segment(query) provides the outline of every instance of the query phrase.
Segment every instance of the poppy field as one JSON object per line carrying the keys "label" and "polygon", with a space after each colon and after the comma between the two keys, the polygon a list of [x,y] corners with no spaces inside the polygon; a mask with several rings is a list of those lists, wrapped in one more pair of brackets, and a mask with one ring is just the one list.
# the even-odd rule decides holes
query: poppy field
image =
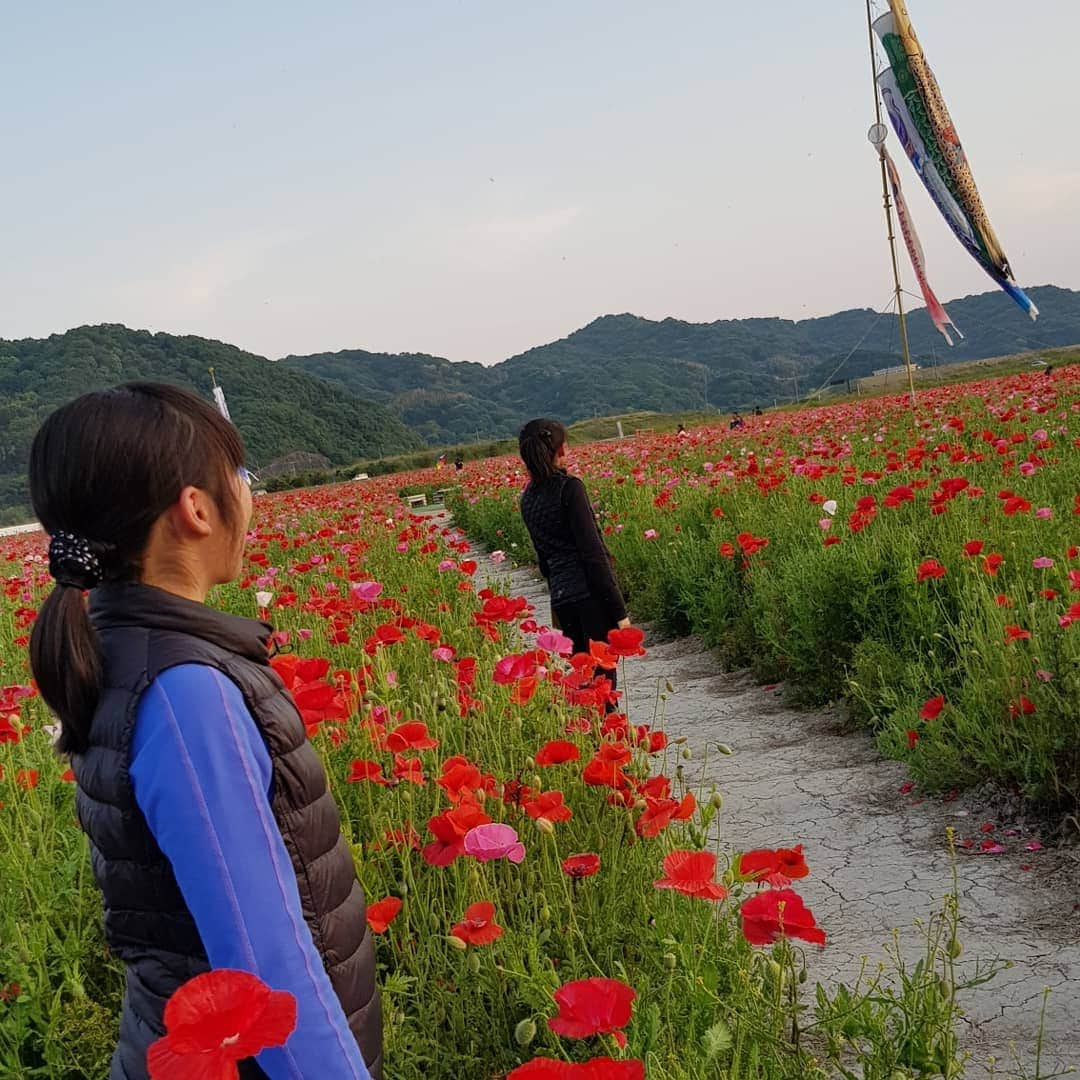
{"label": "poppy field", "polygon": [[[673,633],[697,633],[733,666],[751,666],[763,683],[784,683],[797,704],[847,701],[853,721],[872,728],[885,755],[904,760],[921,788],[942,794],[989,780],[1057,810],[1072,811],[1080,796],[1080,463],[1080,368],[1072,367],[920,391],[914,424],[906,397],[876,398],[749,419],[745,430],[702,429],[683,437],[654,436],[570,449],[574,467],[588,483],[634,619],[658,621]],[[454,504],[456,520],[475,537],[527,561],[531,548],[514,504],[521,471],[509,457],[472,469]]]}
{"label": "poppy field", "polygon": [[[667,738],[655,715],[626,715],[598,670],[633,663],[646,644],[635,628],[573,656],[547,615],[507,591],[500,564],[506,556],[476,553],[459,525],[438,514],[410,514],[398,495],[402,478],[259,498],[242,580],[219,591],[211,601],[276,625],[272,661],[323,757],[368,901],[386,1020],[386,1077],[654,1079],[959,1076],[956,906],[948,899],[926,925],[926,963],[845,987],[815,988],[804,963],[813,950],[830,947],[802,887],[815,862],[797,836],[776,837],[774,849],[742,852],[718,840],[723,793],[686,785],[680,764],[692,752]],[[36,610],[49,587],[43,537],[8,538],[0,548],[0,1076],[98,1078],[105,1074],[114,1042],[123,975],[108,955],[101,935],[100,902],[75,818],[71,771],[53,754],[51,719],[30,682],[25,647]],[[718,454],[706,442],[684,447],[660,439],[635,446],[621,486],[591,453],[612,534],[630,579],[674,558],[675,525],[693,536],[681,482]],[[492,532],[514,530],[513,503],[496,484],[508,461],[475,466],[466,515]],[[767,548],[732,559],[711,557],[736,584],[782,547],[775,530]],[[712,501],[728,494],[687,484],[685,494],[708,506],[702,536],[722,528]],[[678,471],[678,483],[650,486],[650,472]],[[635,534],[655,527],[659,542]],[[732,442],[731,465],[745,460]]]}

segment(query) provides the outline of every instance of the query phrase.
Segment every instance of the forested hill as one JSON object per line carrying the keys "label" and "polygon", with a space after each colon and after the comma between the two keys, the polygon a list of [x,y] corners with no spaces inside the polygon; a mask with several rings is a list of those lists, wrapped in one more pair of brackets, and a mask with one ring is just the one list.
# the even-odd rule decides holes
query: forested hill
{"label": "forested hill", "polygon": [[136,331],[115,324],[75,329],[46,339],[0,340],[0,514],[12,520],[27,512],[25,477],[30,442],[41,420],[55,407],[84,392],[134,380],[164,381],[184,385],[210,397],[209,367],[213,367],[227,395],[231,416],[244,436],[252,464],[262,465],[296,451],[315,452],[340,465],[389,452],[417,448],[423,444],[390,410],[298,371],[292,371],[232,346],[202,338]]}
{"label": "forested hill", "polygon": [[[797,384],[803,394],[833,380],[857,377],[900,362],[897,319],[867,310],[856,310],[798,322],[780,319],[748,319],[695,324],[672,319],[653,321],[628,314],[604,316],[569,336],[488,367],[417,354],[381,354],[355,350],[284,358],[282,366],[317,376],[386,405],[429,442],[439,444],[512,433],[525,416],[546,413],[568,421],[626,411],[699,409],[707,404],[726,410],[792,399]],[[1036,324],[1024,317],[1008,297],[997,291],[950,302],[948,311],[966,338],[950,350],[921,308],[907,320],[915,361],[942,364],[1080,343],[1080,292],[1049,286],[1028,291],[1043,313]]]}

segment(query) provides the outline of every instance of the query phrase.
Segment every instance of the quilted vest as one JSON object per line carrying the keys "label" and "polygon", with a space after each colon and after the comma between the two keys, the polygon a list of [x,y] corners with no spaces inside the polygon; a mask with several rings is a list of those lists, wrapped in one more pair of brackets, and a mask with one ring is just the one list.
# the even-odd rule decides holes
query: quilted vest
{"label": "quilted vest", "polygon": [[[131,743],[140,696],[160,673],[177,665],[193,663],[214,666],[237,685],[263,737],[272,763],[272,809],[294,869],[305,919],[373,1078],[381,1078],[382,1022],[372,941],[367,929],[364,898],[321,762],[310,744],[294,703],[268,662],[269,625],[223,613],[144,584],[107,585],[92,592],[89,615],[99,637],[104,661],[104,688],[91,728],[87,751],[72,758],[79,821],[88,838],[94,874],[103,895],[106,939],[112,952],[126,964],[126,991],[110,1080],[145,1080],[148,1044],[164,1034],[162,1016],[165,1002],[180,985],[209,967],[198,929],[183,899],[169,863],[157,845],[137,803],[129,775]],[[251,1058],[240,1069],[246,1079],[265,1075]]]}

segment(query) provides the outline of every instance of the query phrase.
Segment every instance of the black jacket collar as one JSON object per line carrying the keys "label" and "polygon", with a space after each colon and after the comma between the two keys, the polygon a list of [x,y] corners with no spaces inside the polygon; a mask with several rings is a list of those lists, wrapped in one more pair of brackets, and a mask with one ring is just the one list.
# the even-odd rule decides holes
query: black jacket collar
{"label": "black jacket collar", "polygon": [[226,613],[155,587],[139,583],[103,585],[90,593],[89,615],[96,629],[136,626],[185,634],[200,638],[238,655],[259,663],[267,663],[269,639],[273,628],[267,623]]}

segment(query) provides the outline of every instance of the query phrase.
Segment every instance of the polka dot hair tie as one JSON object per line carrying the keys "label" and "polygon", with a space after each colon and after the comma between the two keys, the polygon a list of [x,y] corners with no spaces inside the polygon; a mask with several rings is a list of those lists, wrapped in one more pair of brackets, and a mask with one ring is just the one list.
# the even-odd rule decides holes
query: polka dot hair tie
{"label": "polka dot hair tie", "polygon": [[103,575],[100,559],[88,540],[63,531],[57,531],[51,538],[49,549],[49,572],[58,585],[83,590],[93,589],[101,583]]}

